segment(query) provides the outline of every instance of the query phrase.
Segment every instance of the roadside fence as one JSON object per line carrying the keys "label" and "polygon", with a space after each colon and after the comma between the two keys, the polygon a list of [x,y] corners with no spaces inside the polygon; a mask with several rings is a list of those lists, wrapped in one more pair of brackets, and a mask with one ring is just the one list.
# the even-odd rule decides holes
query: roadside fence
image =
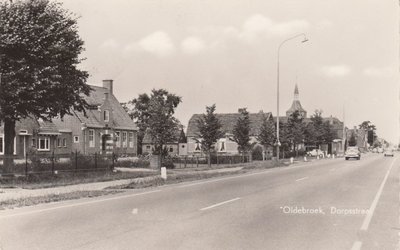
{"label": "roadside fence", "polygon": [[[66,154],[61,154],[47,153],[49,154],[28,153],[25,158],[21,159],[3,156],[0,159],[0,173],[4,173],[18,175],[23,175],[27,176],[31,174],[56,174],[64,172],[76,173],[81,172],[112,171],[119,165],[126,165],[127,162],[122,161],[118,161],[118,155],[114,153],[108,154],[95,153],[93,154],[82,154],[77,151]],[[7,172],[2,170],[7,167]]]}

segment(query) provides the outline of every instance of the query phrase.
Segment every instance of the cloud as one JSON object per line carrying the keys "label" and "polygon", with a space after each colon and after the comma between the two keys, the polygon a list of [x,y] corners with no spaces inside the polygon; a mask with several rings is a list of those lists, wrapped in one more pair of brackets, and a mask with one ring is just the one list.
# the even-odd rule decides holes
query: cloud
{"label": "cloud", "polygon": [[[292,20],[285,22],[278,23],[274,22],[270,19],[260,14],[256,14],[249,17],[244,23],[241,30],[239,32],[239,37],[247,41],[253,41],[261,37],[270,35],[279,36],[284,35],[295,34],[293,33],[303,32],[309,28],[309,23],[304,20]],[[231,28],[231,35],[234,31]]]}
{"label": "cloud", "polygon": [[350,74],[351,70],[351,68],[347,65],[334,65],[330,66],[326,66],[322,67],[322,73],[327,76],[330,77],[342,77],[347,75]]}
{"label": "cloud", "polygon": [[143,38],[137,42],[130,44],[129,44],[125,47],[125,51],[129,52],[136,51],[145,51],[160,57],[163,57],[171,55],[175,50],[175,46],[172,40],[168,34],[166,32],[162,31],[157,31]]}
{"label": "cloud", "polygon": [[115,39],[111,38],[106,40],[99,46],[102,49],[117,49],[119,46],[119,44]]}
{"label": "cloud", "polygon": [[394,75],[395,73],[396,75],[396,71],[394,68],[390,67],[384,67],[380,68],[372,67],[368,67],[363,70],[363,74],[370,77],[389,77]]}
{"label": "cloud", "polygon": [[181,44],[182,49],[184,53],[189,54],[196,54],[200,52],[205,49],[205,44],[203,40],[199,38],[191,36],[184,39]]}

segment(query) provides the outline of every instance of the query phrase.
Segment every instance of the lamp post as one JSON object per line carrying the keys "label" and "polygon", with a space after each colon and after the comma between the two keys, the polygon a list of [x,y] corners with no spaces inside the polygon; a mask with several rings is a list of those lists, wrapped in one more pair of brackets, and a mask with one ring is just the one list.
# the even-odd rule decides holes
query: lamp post
{"label": "lamp post", "polygon": [[279,149],[280,145],[279,134],[279,89],[280,69],[280,52],[281,48],[285,43],[298,37],[303,37],[302,43],[309,41],[304,33],[300,33],[281,42],[281,43],[278,48],[277,65],[277,127],[276,131],[277,139],[276,143],[277,161],[279,161]]}

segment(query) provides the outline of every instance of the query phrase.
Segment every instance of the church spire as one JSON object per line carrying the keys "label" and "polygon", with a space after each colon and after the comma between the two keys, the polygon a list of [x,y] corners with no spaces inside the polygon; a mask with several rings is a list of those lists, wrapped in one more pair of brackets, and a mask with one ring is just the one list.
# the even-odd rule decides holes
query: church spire
{"label": "church spire", "polygon": [[294,100],[299,100],[299,92],[297,83],[297,81],[295,85],[294,96]]}

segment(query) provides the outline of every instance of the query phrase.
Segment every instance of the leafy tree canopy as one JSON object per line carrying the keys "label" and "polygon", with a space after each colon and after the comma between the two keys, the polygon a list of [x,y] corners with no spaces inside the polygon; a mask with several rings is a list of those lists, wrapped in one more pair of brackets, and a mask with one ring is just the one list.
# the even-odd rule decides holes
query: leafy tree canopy
{"label": "leafy tree canopy", "polygon": [[[164,89],[158,89],[160,90],[153,89],[150,95],[146,93],[141,94],[137,97],[127,103],[124,103],[123,106],[130,116],[136,123],[139,129],[138,134],[138,144],[140,149],[147,129],[150,128],[150,124],[161,126],[161,124],[153,124],[155,117],[158,111],[166,115],[158,118],[165,119],[169,122],[175,120],[172,124],[163,124],[170,126],[175,127],[177,120],[173,116],[177,107],[182,100],[182,98],[170,93]],[[162,108],[160,111],[155,110],[158,106]]]}
{"label": "leafy tree canopy", "polygon": [[[4,121],[5,146],[4,155],[9,156],[13,154],[13,148],[15,132],[15,122],[23,118],[30,116],[47,120],[57,116],[63,116],[71,113],[73,109],[82,111],[88,106],[82,95],[88,95],[91,89],[86,83],[88,72],[76,68],[81,61],[80,55],[83,50],[83,41],[78,34],[77,18],[70,12],[62,8],[62,4],[46,0],[21,0],[13,2],[0,1],[0,121]],[[12,163],[12,158],[6,157],[4,172],[7,172]]]}
{"label": "leafy tree canopy", "polygon": [[138,98],[132,100],[129,103],[133,105],[132,114],[138,125],[141,132],[142,139],[146,131],[150,135],[155,148],[155,154],[161,154],[163,146],[169,143],[177,140],[176,135],[177,130],[181,129],[181,126],[179,122],[174,116],[175,111],[177,107],[182,100],[182,98],[163,89],[157,90],[153,89],[150,95],[144,94],[140,94]]}
{"label": "leafy tree canopy", "polygon": [[260,143],[262,145],[265,147],[273,147],[276,139],[276,131],[274,122],[272,116],[268,119],[268,117],[264,116],[262,121],[257,139]]}
{"label": "leafy tree canopy", "polygon": [[31,115],[47,119],[57,116],[63,116],[70,113],[72,108],[82,111],[87,105],[81,94],[89,95],[90,88],[86,83],[88,72],[80,70],[76,66],[83,60],[79,57],[83,49],[83,41],[78,34],[77,18],[70,12],[62,8],[61,4],[47,0],[21,0],[10,3],[4,1],[0,3],[0,57],[1,89],[0,116],[1,120],[8,119],[15,121]]}
{"label": "leafy tree canopy", "polygon": [[221,131],[222,125],[217,117],[215,113],[216,107],[215,103],[212,105],[206,107],[206,112],[201,118],[197,120],[197,124],[199,131],[198,137],[201,138],[201,142],[202,150],[209,153],[214,149],[214,146],[218,139],[224,137],[224,133],[225,132]]}
{"label": "leafy tree canopy", "polygon": [[233,130],[233,136],[232,140],[236,142],[238,145],[238,150],[243,153],[246,152],[251,149],[250,138],[250,120],[248,111],[244,108],[240,110],[240,114],[241,114],[236,123]]}

